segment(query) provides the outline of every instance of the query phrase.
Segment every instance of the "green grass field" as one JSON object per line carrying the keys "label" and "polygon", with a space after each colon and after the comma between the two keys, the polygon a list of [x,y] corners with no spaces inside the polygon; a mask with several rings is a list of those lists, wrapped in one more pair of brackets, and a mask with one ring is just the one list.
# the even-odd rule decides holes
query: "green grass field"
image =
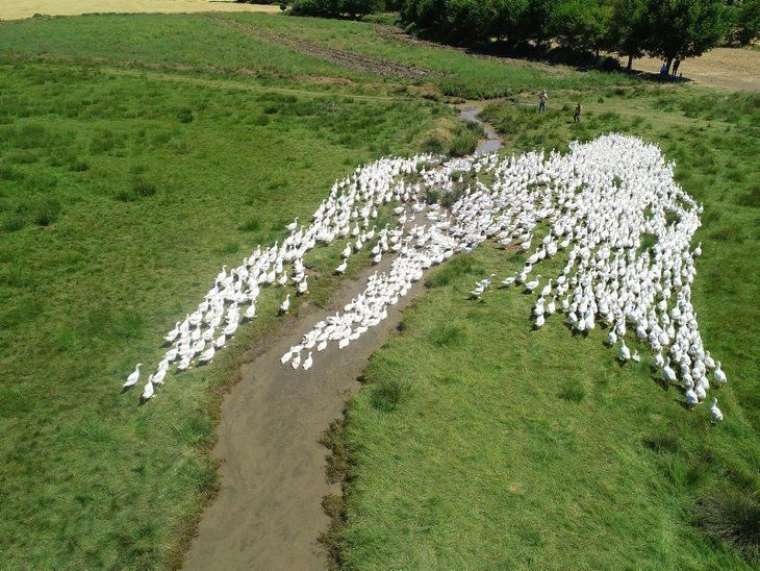
{"label": "green grass field", "polygon": [[[571,121],[578,93],[558,94],[549,113],[540,117],[527,102],[491,104],[483,114],[506,136],[509,152],[543,147],[564,149],[571,139],[585,140],[610,131],[630,133],[660,143],[667,156],[678,161],[677,176],[683,187],[706,206],[698,237],[704,248],[694,295],[706,343],[728,368],[733,384],[718,395],[728,420],[713,427],[706,407],[687,413],[680,392],[664,389],[654,380],[646,362],[620,368],[613,351],[603,347],[604,331],[585,338],[570,335],[559,318],[550,318],[543,330],[531,331],[530,313],[534,299],[515,290],[492,290],[480,304],[465,299],[474,282],[494,270],[507,276],[523,265],[523,257],[486,247],[433,273],[427,296],[405,315],[402,331],[373,356],[365,387],[350,405],[342,445],[348,452],[346,523],[333,533],[347,569],[744,569],[758,563],[760,466],[757,340],[760,336],[758,245],[760,241],[759,95],[725,97],[667,89],[654,91],[598,90],[579,126]],[[725,540],[735,537],[750,544],[738,551]],[[562,268],[557,260],[540,271],[544,276]],[[731,531],[721,536],[715,517]]]}
{"label": "green grass field", "polygon": [[[222,264],[237,264],[254,245],[279,239],[294,216],[308,216],[335,180],[380,155],[433,149],[461,154],[473,149],[473,132],[457,124],[445,96],[478,98],[514,94],[523,105],[495,102],[485,114],[506,135],[509,151],[556,145],[615,129],[660,142],[687,190],[706,205],[699,237],[705,244],[694,295],[706,343],[722,359],[732,382],[720,399],[728,420],[717,429],[709,425],[704,408],[687,415],[674,392],[663,392],[642,367],[619,369],[597,338],[573,339],[555,318],[540,333],[529,332],[529,300],[515,292],[490,294],[482,305],[463,301],[461,292],[489,267],[510,268],[520,261],[487,248],[437,271],[425,298],[407,313],[404,330],[373,358],[364,387],[350,408],[344,441],[351,452],[346,526],[335,534],[347,567],[364,569],[587,568],[743,568],[751,557],[699,529],[700,502],[741,495],[750,498],[758,490],[760,399],[757,395],[758,283],[757,241],[760,237],[757,96],[721,96],[691,88],[661,89],[621,76],[470,56],[462,51],[407,42],[385,27],[347,22],[238,14],[181,16],[95,16],[36,19],[0,24],[0,431],[0,549],[3,569],[156,568],[177,565],[193,522],[215,484],[214,467],[207,456],[221,391],[234,377],[244,350],[273,327],[275,298],[264,297],[256,326],[246,328],[212,366],[169,380],[160,398],[141,408],[117,390],[136,361],[155,362],[163,333],[198,302]],[[311,282],[314,302],[323,303],[333,288],[334,251],[312,260],[323,275]],[[538,121],[524,92],[551,88],[551,112]],[[588,112],[581,126],[571,126],[569,109],[580,96]],[[408,78],[398,69],[426,71]]]}

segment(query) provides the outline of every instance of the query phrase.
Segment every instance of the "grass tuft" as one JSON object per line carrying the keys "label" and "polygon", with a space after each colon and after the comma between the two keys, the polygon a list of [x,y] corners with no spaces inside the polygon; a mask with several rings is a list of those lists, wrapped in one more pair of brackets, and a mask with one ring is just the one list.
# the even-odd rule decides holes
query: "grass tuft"
{"label": "grass tuft", "polygon": [[749,561],[755,564],[760,564],[760,502],[755,494],[738,492],[734,490],[724,490],[701,500],[698,505],[697,516],[697,521],[711,537],[721,541],[725,541],[740,550]]}
{"label": "grass tuft", "polygon": [[408,382],[396,379],[386,379],[372,385],[372,391],[371,402],[372,406],[376,411],[386,413],[395,411],[409,396],[411,392],[411,386]]}

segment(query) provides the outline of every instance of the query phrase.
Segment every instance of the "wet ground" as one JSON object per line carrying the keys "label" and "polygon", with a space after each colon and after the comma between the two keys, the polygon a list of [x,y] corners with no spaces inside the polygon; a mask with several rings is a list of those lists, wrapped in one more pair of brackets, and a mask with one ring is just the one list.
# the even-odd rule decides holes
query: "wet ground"
{"label": "wet ground", "polygon": [[503,145],[502,140],[496,131],[491,125],[484,122],[479,118],[480,110],[476,107],[468,105],[464,105],[459,108],[459,115],[461,119],[470,122],[475,123],[481,126],[485,132],[486,138],[480,142],[475,152],[477,154],[483,154],[492,153],[498,151]]}

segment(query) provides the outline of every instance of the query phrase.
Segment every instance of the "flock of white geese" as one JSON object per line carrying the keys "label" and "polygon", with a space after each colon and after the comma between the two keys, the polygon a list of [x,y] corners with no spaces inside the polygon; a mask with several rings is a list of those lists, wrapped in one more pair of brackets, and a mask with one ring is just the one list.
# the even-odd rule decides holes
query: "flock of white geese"
{"label": "flock of white geese", "polygon": [[[500,280],[493,274],[478,282],[469,296],[481,300],[498,281],[500,289],[519,287],[539,294],[533,309],[534,326],[539,329],[551,315],[560,314],[574,331],[587,334],[600,324],[608,328],[607,340],[621,362],[640,361],[642,356],[625,342],[633,336],[651,348],[651,363],[665,383],[679,385],[690,408],[705,400],[710,386],[726,384],[727,376],[703,344],[691,298],[691,285],[696,275],[694,260],[702,251],[690,246],[702,208],[673,181],[672,165],[666,163],[657,147],[631,137],[612,134],[584,144],[573,143],[568,154],[529,153],[505,158],[494,154],[451,160],[424,154],[411,158],[385,158],[357,170],[333,187],[308,224],[290,223],[286,240],[266,248],[259,246],[234,269],[222,268],[202,302],[164,337],[169,348],[143,387],[142,399],[150,399],[173,366],[177,372],[211,361],[244,322],[255,318],[257,298],[265,287],[282,287],[280,313],[289,312],[292,289],[298,296],[309,293],[305,257],[314,248],[341,241],[343,260],[334,272],[344,274],[349,258],[365,251],[375,265],[391,255],[390,269],[371,275],[364,290],[339,312],[320,322],[281,357],[282,365],[305,370],[312,368],[315,356],[334,343],[342,350],[387,317],[388,308],[398,302],[427,269],[490,240],[507,249],[517,247],[527,255],[523,268]],[[542,261],[562,253],[567,262],[558,275],[544,276],[536,272]],[[394,209],[396,226],[377,228],[375,223],[380,208]],[[432,194],[451,197],[449,209],[425,200]],[[140,364],[123,385],[126,389],[140,382]],[[713,399],[711,412],[714,422],[724,416]]]}

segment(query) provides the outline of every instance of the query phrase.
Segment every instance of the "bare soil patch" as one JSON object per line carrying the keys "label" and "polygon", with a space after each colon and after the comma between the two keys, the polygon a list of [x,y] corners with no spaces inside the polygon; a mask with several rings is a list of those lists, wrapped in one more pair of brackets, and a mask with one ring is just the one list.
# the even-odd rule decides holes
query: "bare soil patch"
{"label": "bare soil patch", "polygon": [[367,278],[372,272],[386,270],[393,258],[387,255],[382,263],[363,272],[359,278],[347,282],[336,294],[329,308],[313,310],[298,319],[291,319],[282,329],[283,335],[270,341],[270,345],[241,369],[241,381],[225,397],[213,456],[221,462],[219,493],[201,519],[197,535],[186,556],[184,568],[190,570],[223,569],[227,570],[274,569],[323,570],[328,566],[326,550],[317,543],[320,536],[330,526],[330,519],[323,509],[323,497],[340,494],[340,484],[329,482],[326,473],[328,451],[320,442],[326,429],[342,412],[346,401],[360,386],[358,380],[371,355],[397,326],[403,309],[425,288],[420,282],[395,306],[389,309],[389,318],[370,330],[343,351],[333,344],[318,357],[310,371],[296,370],[280,364],[280,357],[319,321],[339,310],[363,289]]}
{"label": "bare soil patch", "polygon": [[0,5],[0,20],[11,20],[29,18],[36,14],[52,16],[72,16],[90,13],[186,13],[209,12],[251,12],[280,13],[278,5],[241,4],[228,1],[188,0],[1,0]]}
{"label": "bare soil patch", "polygon": [[[751,49],[729,48],[717,48],[698,58],[687,59],[681,64],[679,72],[683,72],[683,77],[696,83],[733,91],[760,91],[760,51]],[[662,61],[652,58],[642,58],[634,61],[634,70],[658,74]]]}

